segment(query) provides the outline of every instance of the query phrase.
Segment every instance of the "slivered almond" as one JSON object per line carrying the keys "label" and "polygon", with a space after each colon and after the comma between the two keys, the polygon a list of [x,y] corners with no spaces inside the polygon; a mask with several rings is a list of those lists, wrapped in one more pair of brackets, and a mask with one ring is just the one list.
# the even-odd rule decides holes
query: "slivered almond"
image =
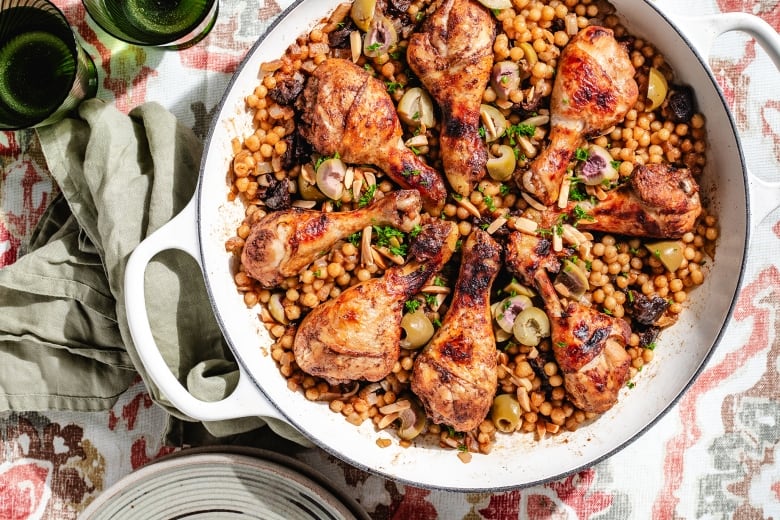
{"label": "slivered almond", "polygon": [[509,221],[504,217],[502,216],[497,218],[486,228],[486,232],[491,235],[499,229]]}
{"label": "slivered almond", "polygon": [[530,399],[527,390],[523,387],[519,387],[516,392],[519,404],[522,409],[526,412],[531,412]]}
{"label": "slivered almond", "polygon": [[350,44],[351,56],[353,63],[357,63],[362,54],[362,39],[359,31],[355,30],[350,33]]}
{"label": "slivered almond", "polygon": [[389,426],[396,420],[397,420],[400,414],[397,412],[384,415],[377,424],[377,428],[381,430]]}
{"label": "slivered almond", "polygon": [[518,231],[531,235],[536,235],[538,224],[532,220],[524,217],[512,217],[510,221],[513,228]]}
{"label": "slivered almond", "polygon": [[571,184],[571,178],[565,177],[561,184],[558,201],[558,208],[565,209],[568,204],[569,195]]}
{"label": "slivered almond", "polygon": [[383,256],[398,265],[402,265],[405,261],[403,257],[399,255],[392,253],[388,248],[384,247],[375,247],[374,249]]}
{"label": "slivered almond", "polygon": [[421,292],[432,294],[448,294],[452,291],[449,287],[445,287],[437,285],[425,285],[421,290]]}
{"label": "slivered almond", "polygon": [[373,249],[371,245],[372,233],[372,226],[366,226],[363,230],[362,234],[361,245],[361,264],[364,266],[372,265],[375,263],[373,257]]}
{"label": "slivered almond", "polygon": [[559,252],[563,250],[563,240],[561,235],[556,232],[555,231],[552,235],[552,239],[553,249],[554,251]]}
{"label": "slivered almond", "polygon": [[533,208],[540,211],[546,211],[547,207],[539,202],[535,199],[525,192],[522,192],[521,194],[524,200]]}
{"label": "slivered almond", "polygon": [[423,134],[419,134],[413,137],[406,140],[404,144],[408,147],[415,147],[426,146],[429,144],[427,136]]}
{"label": "slivered almond", "polygon": [[316,205],[316,201],[310,200],[296,200],[290,204],[294,207],[296,207],[306,209],[311,209],[315,207]]}
{"label": "slivered almond", "polygon": [[403,411],[409,409],[411,406],[411,402],[407,399],[400,399],[392,403],[378,408],[381,413],[385,415]]}
{"label": "slivered almond", "polygon": [[481,218],[481,215],[479,211],[469,199],[462,196],[457,202],[460,206],[467,210],[468,213],[477,218]]}
{"label": "slivered almond", "polygon": [[384,259],[382,254],[375,248],[371,246],[370,252],[371,250],[371,256],[374,263],[382,269],[386,270],[388,266]]}

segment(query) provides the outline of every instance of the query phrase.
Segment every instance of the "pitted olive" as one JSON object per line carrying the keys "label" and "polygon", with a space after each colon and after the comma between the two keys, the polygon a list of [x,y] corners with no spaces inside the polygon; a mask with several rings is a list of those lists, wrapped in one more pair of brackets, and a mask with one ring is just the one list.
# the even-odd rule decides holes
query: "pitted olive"
{"label": "pitted olive", "polygon": [[587,148],[588,156],[582,164],[579,170],[579,174],[585,184],[593,186],[600,185],[606,182],[610,183],[618,178],[618,170],[615,168],[611,154],[604,148],[594,144],[590,144]]}
{"label": "pitted olive", "polygon": [[490,83],[500,100],[507,100],[512,91],[519,89],[521,79],[520,74],[520,67],[516,62],[510,61],[502,61],[494,64],[492,71]]}
{"label": "pitted olive", "polygon": [[514,324],[513,331],[516,340],[523,345],[530,346],[534,346],[538,345],[541,339],[550,335],[550,322],[546,313],[541,309],[537,307],[530,307],[522,311],[517,317]]}
{"label": "pitted olive", "polygon": [[426,128],[432,128],[436,125],[433,102],[426,91],[419,87],[414,87],[407,90],[399,102],[397,110],[399,118],[405,123],[416,128],[423,124]]}
{"label": "pitted olive", "polygon": [[408,349],[416,349],[422,347],[430,340],[434,333],[434,327],[430,320],[423,311],[418,310],[411,313],[406,313],[401,320],[401,326],[405,334],[400,343],[401,347]]}
{"label": "pitted olive", "polygon": [[368,31],[369,28],[373,20],[376,7],[376,0],[355,0],[352,4],[350,15],[356,26],[363,31]]}
{"label": "pitted olive", "polygon": [[482,104],[480,107],[480,115],[485,131],[485,140],[489,143],[498,139],[504,134],[507,128],[507,122],[505,117],[497,108],[490,105]]}
{"label": "pitted olive", "polygon": [[661,261],[662,264],[671,272],[677,271],[682,263],[684,256],[684,247],[682,243],[678,241],[661,241],[644,245],[648,251]]}
{"label": "pitted olive", "polygon": [[343,161],[337,158],[330,158],[323,161],[316,170],[316,183],[318,188],[326,197],[336,200],[341,198],[344,188],[344,180],[346,173],[346,166]]}
{"label": "pitted olive", "polygon": [[390,19],[380,15],[374,17],[368,30],[364,36],[363,43],[363,51],[366,56],[371,57],[377,57],[389,52],[395,47],[398,42],[398,37],[395,27]]}
{"label": "pitted olive", "polygon": [[486,164],[487,171],[491,178],[500,181],[507,181],[512,175],[516,166],[516,159],[514,150],[509,145],[499,145],[499,155],[496,156],[490,155]]}
{"label": "pitted olive", "polygon": [[532,307],[533,305],[529,297],[522,295],[517,295],[506,298],[497,304],[494,310],[494,318],[501,329],[508,332],[512,332],[515,320],[520,313],[525,309]]}

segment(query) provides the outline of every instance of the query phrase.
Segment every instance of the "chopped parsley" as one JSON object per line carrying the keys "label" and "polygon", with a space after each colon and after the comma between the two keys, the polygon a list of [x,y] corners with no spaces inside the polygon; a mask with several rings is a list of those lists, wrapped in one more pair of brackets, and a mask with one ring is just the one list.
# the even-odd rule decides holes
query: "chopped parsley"
{"label": "chopped parsley", "polygon": [[409,236],[412,238],[416,238],[422,231],[422,226],[418,224],[413,227],[413,229],[409,232]]}
{"label": "chopped parsley", "polygon": [[378,42],[376,42],[366,46],[366,50],[371,52],[375,52],[379,50],[381,46],[382,45]]}
{"label": "chopped parsley", "polygon": [[510,186],[507,185],[502,183],[501,185],[500,183],[499,190],[500,194],[503,196],[507,195],[510,191],[511,190]]}
{"label": "chopped parsley", "polygon": [[359,208],[366,206],[372,202],[378,185],[369,185],[367,189],[360,197],[358,203]]}
{"label": "chopped parsley", "polygon": [[406,301],[404,305],[405,309],[408,313],[413,313],[417,311],[421,305],[420,301],[416,299],[411,299]]}
{"label": "chopped parsley", "polygon": [[405,177],[414,176],[420,175],[422,173],[421,170],[417,169],[406,169],[402,171],[402,175]]}
{"label": "chopped parsley", "polygon": [[492,197],[486,194],[483,198],[483,202],[484,202],[489,211],[495,211],[496,207]]}
{"label": "chopped parsley", "polygon": [[437,302],[437,298],[435,294],[426,294],[424,297],[426,303],[429,307],[433,307]]}
{"label": "chopped parsley", "polygon": [[656,348],[656,344],[655,342],[651,342],[644,347],[649,350],[653,350]]}
{"label": "chopped parsley", "polygon": [[401,83],[397,82],[387,81],[386,83],[385,81],[386,88],[388,93],[392,94],[405,86]]}
{"label": "chopped parsley", "polygon": [[575,223],[581,220],[585,220],[592,221],[596,219],[579,205],[576,205],[571,212],[571,216]]}
{"label": "chopped parsley", "polygon": [[358,232],[352,234],[347,238],[348,242],[349,242],[356,247],[359,247],[362,239],[362,232],[358,231]]}
{"label": "chopped parsley", "polygon": [[555,345],[559,348],[564,348],[568,345],[566,343],[562,341],[557,341]]}
{"label": "chopped parsley", "polygon": [[[374,225],[373,228],[374,235],[376,236],[376,245],[379,247],[387,247],[389,251],[393,254],[401,256],[405,256],[407,252],[408,246],[402,242],[405,237],[404,233],[388,226],[378,226]],[[396,239],[395,242],[399,245],[395,245],[392,239]]]}
{"label": "chopped parsley", "polygon": [[536,131],[536,126],[522,123],[517,124],[508,126],[505,132],[506,135],[509,139],[509,143],[512,147],[516,144],[515,137],[518,136],[525,136],[530,137],[534,135]]}
{"label": "chopped parsley", "polygon": [[589,158],[589,153],[587,149],[585,148],[577,148],[574,155],[577,160],[581,161],[585,161]]}
{"label": "chopped parsley", "polygon": [[486,136],[486,130],[484,126],[480,126],[478,130],[478,135],[483,138],[487,137]]}
{"label": "chopped parsley", "polygon": [[635,387],[635,383],[632,381],[628,381],[626,384],[626,385],[629,389],[633,389]]}

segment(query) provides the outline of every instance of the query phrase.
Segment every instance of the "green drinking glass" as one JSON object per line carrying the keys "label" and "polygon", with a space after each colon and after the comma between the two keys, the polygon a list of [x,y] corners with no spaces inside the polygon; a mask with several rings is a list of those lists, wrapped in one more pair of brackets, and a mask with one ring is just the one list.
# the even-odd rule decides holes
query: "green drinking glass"
{"label": "green drinking glass", "polygon": [[82,0],[87,12],[101,28],[116,38],[135,45],[150,46],[179,50],[192,46],[207,35],[216,21],[219,5],[218,0]]}
{"label": "green drinking glass", "polygon": [[68,21],[59,9],[46,0],[0,0],[0,130],[13,130],[41,126],[56,122],[76,107],[83,99],[95,96],[97,89],[97,71],[91,58],[80,46]]}

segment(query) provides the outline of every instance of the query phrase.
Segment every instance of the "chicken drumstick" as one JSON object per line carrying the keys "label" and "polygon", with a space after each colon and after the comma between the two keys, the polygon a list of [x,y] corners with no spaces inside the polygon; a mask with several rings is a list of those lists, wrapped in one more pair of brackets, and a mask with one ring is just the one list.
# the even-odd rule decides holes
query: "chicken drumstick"
{"label": "chicken drumstick", "polygon": [[430,418],[437,423],[444,423],[459,431],[469,431],[477,427],[488,414],[497,386],[497,355],[495,339],[493,332],[489,297],[492,284],[500,268],[500,246],[483,230],[473,230],[464,244],[460,270],[450,307],[445,316],[442,325],[428,344],[415,360],[411,384],[413,392],[420,398]]}
{"label": "chicken drumstick", "polygon": [[411,254],[417,258],[402,266],[391,267],[380,278],[373,278],[344,290],[340,295],[317,306],[303,319],[294,338],[293,349],[296,361],[302,370],[312,375],[319,376],[333,383],[351,380],[377,381],[389,374],[398,358],[402,331],[401,324],[405,302],[413,295],[451,258],[459,235],[457,226],[449,221],[433,220],[425,226],[412,246]]}
{"label": "chicken drumstick", "polygon": [[299,127],[300,133],[319,153],[328,156],[338,153],[345,162],[359,164],[372,164],[383,170],[387,175],[404,189],[416,189],[421,193],[425,209],[433,215],[438,216],[446,200],[446,187],[440,174],[417,157],[402,141],[402,128],[393,103],[384,85],[361,68],[346,59],[331,58],[320,64],[308,80],[301,97],[303,110]]}
{"label": "chicken drumstick", "polygon": [[628,379],[631,359],[625,348],[632,333],[627,321],[612,317],[572,301],[564,309],[545,270],[540,269],[535,272],[536,285],[545,303],[545,307],[551,322],[553,353],[564,376],[564,385],[573,404],[587,412],[604,413],[617,402],[618,393]]}
{"label": "chicken drumstick", "polygon": [[411,190],[400,190],[389,194],[366,207],[351,211],[327,213],[319,211],[295,208],[269,213],[254,224],[246,240],[241,259],[245,272],[266,288],[277,286],[287,277],[296,275],[336,242],[370,225],[389,225],[406,232],[411,231],[420,221],[421,200],[418,192]]}
{"label": "chicken drumstick", "polygon": [[[577,205],[588,214],[588,218],[578,222],[578,229],[600,231],[631,236],[662,238],[678,238],[695,228],[697,219],[702,211],[698,185],[688,168],[680,168],[667,164],[639,165],[633,172],[627,185],[607,192],[605,200],[570,202],[566,209],[569,213]],[[557,212],[552,211],[544,217],[552,223],[557,219]]]}
{"label": "chicken drumstick", "polygon": [[638,98],[638,88],[634,78],[635,71],[627,52],[614,38],[611,29],[598,26],[589,26],[582,30],[570,41],[561,54],[551,97],[551,121],[550,144],[531,163],[529,169],[519,168],[514,173],[515,182],[545,205],[551,205],[557,200],[562,179],[577,148],[581,146],[584,138],[602,132],[623,119]]}
{"label": "chicken drumstick", "polygon": [[480,106],[493,64],[493,44],[495,37],[495,19],[489,11],[475,0],[444,0],[423,24],[422,31],[411,36],[407,51],[408,64],[439,105],[444,119],[440,136],[441,151],[445,174],[453,190],[463,196],[468,196],[476,182],[484,176],[487,157],[486,147],[478,132],[480,124]]}

